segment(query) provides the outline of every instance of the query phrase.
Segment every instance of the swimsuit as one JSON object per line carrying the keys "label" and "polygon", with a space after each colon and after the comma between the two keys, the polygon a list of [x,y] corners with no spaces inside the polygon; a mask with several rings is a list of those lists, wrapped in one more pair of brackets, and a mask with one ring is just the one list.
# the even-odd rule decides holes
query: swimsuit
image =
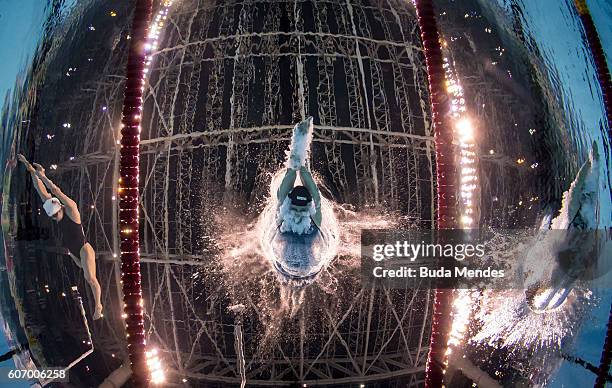
{"label": "swimsuit", "polygon": [[82,226],[81,224],[77,224],[65,214],[64,215],[58,224],[60,229],[62,246],[66,248],[76,257],[80,257],[80,251],[83,246],[87,243]]}

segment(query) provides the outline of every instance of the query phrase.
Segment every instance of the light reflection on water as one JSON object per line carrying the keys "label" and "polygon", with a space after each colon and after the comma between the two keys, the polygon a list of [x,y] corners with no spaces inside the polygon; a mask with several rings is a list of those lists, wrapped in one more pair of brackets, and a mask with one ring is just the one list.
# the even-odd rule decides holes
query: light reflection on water
{"label": "light reflection on water", "polygon": [[[577,166],[584,161],[589,150],[591,141],[595,140],[603,151],[604,161],[602,176],[604,182],[600,195],[600,214],[605,224],[610,228],[612,215],[612,207],[610,203],[611,160],[610,155],[610,140],[607,134],[610,123],[606,123],[600,90],[591,57],[586,48],[581,25],[574,12],[572,1],[560,2],[537,2],[523,1],[519,4],[524,11],[525,24],[537,43],[547,68],[557,68],[559,76],[554,86],[559,89],[563,110],[569,123],[567,135],[578,151],[573,161]],[[576,354],[597,364],[601,355],[605,327],[612,298],[612,294],[609,289],[594,289],[593,300],[597,302],[592,306],[575,306],[586,310],[580,318],[583,326],[570,336],[572,342],[563,350],[568,353]],[[560,361],[561,366],[550,382],[550,386],[571,385],[592,385],[594,377],[583,372],[570,362]],[[602,11],[607,13],[608,20],[612,13],[610,3],[605,1],[589,1],[589,6],[595,20],[601,20]],[[597,25],[602,44],[610,59],[611,31],[609,22]],[[597,330],[584,322],[595,322]]]}
{"label": "light reflection on water", "polygon": [[[593,141],[604,151],[599,208],[601,227],[612,227],[612,207],[610,201],[610,151],[601,93],[591,57],[584,40],[580,21],[576,16],[573,1],[518,1],[479,2],[499,17],[518,20],[532,63],[541,73],[540,83],[549,97],[545,102],[553,113],[550,122],[556,134],[557,152],[551,156],[566,162],[546,164],[546,168],[552,168],[551,174],[557,176],[548,191],[533,194],[543,197],[567,188],[578,168],[587,158]],[[486,344],[494,349],[507,347],[511,349],[505,361],[517,367],[525,361],[525,350],[530,353],[527,358],[538,372],[532,375],[532,383],[556,386],[560,384],[591,385],[595,377],[578,369],[574,364],[562,361],[561,354],[574,353],[582,355],[594,363],[598,363],[612,295],[609,289],[593,289],[578,287],[560,308],[543,314],[536,314],[529,309],[521,292],[491,293],[471,296],[478,307],[474,317],[481,325],[469,339],[477,350],[473,358],[485,358],[490,351],[478,345]],[[542,215],[537,218],[554,216],[553,212],[558,206],[545,204]],[[602,25],[602,41],[609,40],[612,35],[609,27]],[[595,13],[609,6],[600,1],[592,3]],[[597,335],[585,322],[598,321],[599,330]],[[507,23],[506,30],[516,32],[518,26]],[[475,352],[467,347],[466,352]]]}
{"label": "light reflection on water", "polygon": [[[11,183],[11,172],[15,165],[15,141],[26,131],[31,128],[29,114],[23,105],[27,102],[32,103],[36,98],[35,89],[41,80],[37,75],[44,71],[43,61],[53,50],[53,36],[66,36],[60,32],[77,4],[77,0],[55,0],[37,1],[26,0],[18,2],[3,2],[0,6],[0,16],[2,23],[0,30],[0,59],[2,63],[0,70],[0,95],[2,99],[0,119],[0,176],[2,191],[2,236],[0,236],[0,265],[3,269],[0,273],[0,304],[2,308],[0,315],[3,334],[0,340],[0,354],[12,348],[23,349],[12,360],[4,362],[4,366],[13,365],[19,368],[36,368],[26,348],[29,340],[21,327],[24,318],[22,308],[18,305],[24,301],[13,300],[14,279],[7,278],[7,271],[13,264],[12,259],[7,257],[7,247],[3,235],[9,229],[10,217],[7,207],[10,200],[8,196]],[[80,2],[82,7],[90,4],[88,0]],[[30,344],[35,349],[36,344]],[[24,382],[23,386],[30,386]],[[22,386],[16,382],[15,386]]]}

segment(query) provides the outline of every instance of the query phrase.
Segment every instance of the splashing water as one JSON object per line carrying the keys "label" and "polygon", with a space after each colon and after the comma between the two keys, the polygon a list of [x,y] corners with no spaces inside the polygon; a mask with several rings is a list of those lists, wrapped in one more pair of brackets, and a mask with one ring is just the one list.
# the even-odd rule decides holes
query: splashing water
{"label": "splashing water", "polygon": [[475,302],[479,307],[474,317],[481,325],[478,331],[470,340],[487,344],[491,346],[537,350],[543,350],[553,353],[561,349],[566,338],[573,335],[579,324],[590,296],[590,291],[575,289],[561,308],[543,313],[536,313],[529,308],[523,290],[509,290],[501,292],[484,291]]}
{"label": "splashing water", "polygon": [[[282,272],[278,271],[281,281],[285,281],[295,286],[300,286],[311,282],[314,278],[322,269],[327,267],[337,254],[340,240],[338,222],[333,210],[333,203],[322,196],[321,203],[322,220],[320,230],[322,238],[318,240],[318,244],[317,256],[313,262],[308,263],[308,267],[301,271],[298,278],[286,277]],[[264,258],[269,261],[272,266],[276,267],[285,260],[283,257],[279,257],[275,251],[274,246],[277,233],[277,199],[274,197],[280,185],[284,175],[284,171],[282,170],[274,174],[270,187],[269,197],[266,205],[258,220],[256,228],[261,251]]]}
{"label": "splashing water", "polygon": [[[496,347],[507,348],[511,351],[543,351],[553,354],[561,350],[565,340],[574,334],[591,302],[591,292],[583,287],[577,285],[569,295],[566,302],[558,308],[541,313],[530,310],[524,290],[525,284],[505,290],[487,290],[462,294],[462,304],[475,306],[473,316],[474,321],[472,333],[468,341]],[[525,268],[532,268],[533,260],[515,260],[524,256],[520,253],[527,251],[527,244],[523,243],[525,236],[505,236],[497,235],[492,241],[493,256],[511,265],[508,272],[517,276],[519,282],[530,281],[524,278]],[[540,271],[539,276],[546,277],[546,275],[556,263],[553,255],[538,255],[537,266]]]}
{"label": "splashing water", "polygon": [[[353,276],[358,283],[360,275],[361,245],[361,229],[391,228],[396,225],[393,216],[377,210],[364,210],[356,211],[349,205],[342,205],[322,197],[322,232],[331,234],[317,267],[316,276],[304,281],[288,280],[274,268],[273,261],[275,257],[268,238],[271,228],[276,228],[275,211],[275,194],[282,177],[282,169],[272,176],[270,187],[270,195],[261,214],[249,223],[241,215],[229,214],[217,215],[215,222],[220,231],[216,244],[220,252],[214,263],[219,265],[225,288],[232,304],[243,303],[250,312],[244,312],[258,317],[262,328],[260,352],[263,352],[282,336],[284,325],[290,323],[306,305],[310,307],[319,304],[322,297],[338,297],[338,291]],[[206,272],[199,275],[206,277]],[[307,310],[315,311],[314,307]]]}
{"label": "splashing water", "polygon": [[456,290],[455,293],[452,310],[453,320],[449,334],[447,355],[450,354],[451,348],[460,346],[462,340],[469,326],[470,318],[472,310],[473,295],[477,291],[467,290]]}
{"label": "splashing water", "polygon": [[[484,292],[479,299],[480,310],[475,316],[483,325],[472,340],[498,346],[515,348],[519,346],[529,349],[545,349],[552,353],[561,349],[565,339],[571,337],[576,331],[591,303],[591,291],[585,288],[588,284],[572,283],[573,290],[567,286],[557,299],[545,300],[546,293],[537,294],[530,300],[529,293],[522,290],[510,290],[498,293]],[[563,196],[563,204],[559,215],[551,221],[549,216],[543,220],[541,229],[550,221],[552,229],[565,230],[573,227],[577,213],[586,225],[581,227],[592,230],[608,226],[605,219],[597,217],[600,205],[598,192],[601,190],[599,181],[600,169],[597,147],[594,143],[589,161],[585,162],[577,176]],[[512,254],[519,258],[522,251],[528,252],[525,259],[518,263],[515,271],[523,281],[524,290],[550,287],[554,272],[559,267],[557,243],[566,236],[564,232],[550,235],[540,233],[528,248],[523,244],[517,244]],[[578,256],[574,259],[573,268],[584,264],[587,257]],[[552,304],[552,309],[535,309],[531,306]]]}

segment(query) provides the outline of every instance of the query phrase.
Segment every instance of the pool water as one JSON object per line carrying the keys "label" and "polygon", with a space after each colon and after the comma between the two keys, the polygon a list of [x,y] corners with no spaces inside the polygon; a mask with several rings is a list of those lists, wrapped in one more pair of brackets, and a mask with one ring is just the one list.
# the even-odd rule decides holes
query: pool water
{"label": "pool water", "polygon": [[[602,225],[612,226],[612,163],[609,130],[595,68],[572,0],[436,0],[441,33],[448,44],[445,52],[450,56],[466,95],[466,106],[480,124],[475,140],[479,163],[480,226],[490,228],[536,228],[544,218],[553,216],[561,206],[562,196],[587,158],[594,141],[603,156],[599,210]],[[128,6],[112,0],[27,2],[15,4],[0,3],[1,43],[0,93],[6,96],[3,107],[0,152],[2,159],[2,224],[5,249],[0,254],[0,306],[5,337],[0,341],[0,353],[30,340],[30,349],[15,358],[17,365],[30,366],[44,358],[65,364],[87,350],[85,326],[70,331],[68,326],[36,316],[23,313],[31,306],[50,312],[46,319],[62,321],[62,314],[76,314],[70,303],[60,297],[47,308],[44,292],[50,286],[53,292],[78,284],[84,295],[87,291],[79,270],[62,264],[62,257],[48,248],[54,244],[52,225],[41,217],[22,169],[14,160],[16,152],[29,153],[48,145],[54,151],[41,156],[49,162],[69,165],[79,157],[75,144],[84,138],[89,154],[85,164],[107,159],[114,139],[94,134],[84,136],[56,132],[55,103],[66,117],[72,114],[62,97],[79,90],[85,97],[97,81],[96,61],[101,57],[117,55],[128,38]],[[544,365],[520,359],[507,350],[481,347],[466,342],[464,351],[477,358],[514,365],[511,371],[489,366],[482,367],[507,385],[519,380],[553,387],[593,385],[595,375],[573,362],[558,358]],[[565,353],[598,366],[612,297],[610,288],[592,288],[588,305],[580,306],[580,321],[561,345]],[[90,358],[73,369],[75,380],[83,384],[97,384],[120,365],[122,329],[123,323],[117,314],[93,328],[94,342],[102,344]],[[109,224],[111,208],[94,208],[100,196],[110,205],[114,178],[107,171],[96,171],[95,176],[74,173],[67,184],[73,192],[100,178],[103,194],[91,192],[79,202],[88,207],[92,235]],[[234,252],[217,252],[221,245],[208,230],[199,230],[205,237],[155,230],[160,220],[147,216],[144,238],[148,247],[156,247],[175,240],[196,246],[210,257],[234,258]],[[612,54],[612,2],[605,0],[587,1],[608,59]],[[176,293],[198,293],[190,288],[196,275],[184,272],[173,279],[166,270],[150,269],[142,282],[158,281]],[[242,236],[250,241],[234,242],[246,255],[258,251],[256,233],[235,233],[235,228],[255,219],[252,208],[247,214],[232,215],[226,239]],[[183,304],[176,311],[193,310],[202,322],[213,321],[216,300],[232,299],[221,290],[217,296],[194,297],[193,305]],[[353,217],[370,214],[369,222],[350,224],[385,227],[390,216],[367,208],[361,214],[330,203],[335,212],[345,211]],[[248,273],[249,281],[262,286],[268,272],[247,261],[230,267],[235,273]],[[99,264],[99,274],[112,298],[119,294],[110,281],[117,275],[109,264],[113,252],[107,246],[105,264]],[[120,111],[121,90],[92,103],[96,112]],[[253,178],[258,168],[272,169],[269,161],[245,160],[254,187],[240,189],[255,191],[268,184]],[[167,116],[196,133],[205,129],[187,122],[187,113],[197,116],[205,107],[199,106],[186,113],[173,111]],[[192,197],[186,188],[171,195],[170,201],[185,201],[202,210],[211,204]],[[185,259],[208,268],[196,254],[184,259],[180,250],[163,252],[176,264]],[[425,202],[418,216],[402,214],[393,225],[413,225],[427,213]],[[168,322],[155,321],[154,312],[149,318],[168,332],[152,336],[174,338],[175,344],[182,344]],[[342,256],[350,256],[358,245],[354,229],[351,244],[339,237]],[[98,119],[86,114],[73,116],[76,130]],[[333,296],[340,288],[325,272],[321,281],[331,283],[324,291]],[[315,276],[324,271],[320,267],[350,266],[346,260],[337,263],[326,257],[325,265],[317,266]],[[151,163],[142,183],[156,179],[159,166]],[[73,83],[53,93],[47,85],[57,85],[60,78]],[[222,178],[216,183],[206,182],[207,194],[220,190]],[[183,211],[172,226],[198,215]],[[254,193],[253,209],[262,210],[261,193]],[[53,95],[43,108],[36,105],[37,97]],[[212,107],[230,117],[230,107],[217,107],[211,94]],[[147,158],[170,149],[149,147]],[[222,152],[205,157],[231,160],[232,155]],[[121,82],[122,74],[113,74],[102,82]],[[162,111],[169,101],[154,101],[149,104]],[[64,337],[68,349],[50,349]],[[48,68],[40,66],[44,58],[58,58]],[[173,150],[179,158],[191,158],[180,147]],[[173,100],[200,98],[186,92]],[[177,184],[173,177],[166,182],[166,192]],[[351,174],[364,166],[342,166]],[[218,222],[220,213],[207,216],[207,221]],[[155,193],[146,192],[145,199],[155,203]],[[44,338],[43,331],[52,329],[55,338]],[[231,108],[232,118],[248,116]],[[82,50],[80,38],[92,45]],[[346,158],[347,148],[333,158]],[[193,147],[202,150],[207,145],[202,141]],[[188,28],[205,28],[195,21]],[[418,182],[429,191],[430,181]],[[193,173],[177,169],[173,175]],[[195,185],[207,179],[199,177],[193,180]],[[333,198],[335,188],[323,194]],[[151,264],[157,258],[142,255]],[[156,293],[147,304],[159,301]],[[391,190],[401,191],[401,181]],[[108,126],[117,126],[110,115]],[[524,361],[524,370],[513,368]],[[345,93],[346,85],[334,85]],[[117,335],[99,337],[96,332]],[[100,245],[113,243],[99,238]],[[194,76],[189,82],[204,82]],[[215,277],[224,271],[214,268]],[[333,141],[351,140],[340,136]],[[263,316],[273,307],[265,306]],[[258,72],[251,77],[263,79]]]}

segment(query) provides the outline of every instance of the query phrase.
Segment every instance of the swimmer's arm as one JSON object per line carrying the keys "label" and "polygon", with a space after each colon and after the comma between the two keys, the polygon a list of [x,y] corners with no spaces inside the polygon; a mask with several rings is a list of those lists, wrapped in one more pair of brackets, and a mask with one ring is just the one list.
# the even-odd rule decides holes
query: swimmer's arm
{"label": "swimmer's arm", "polygon": [[314,181],[309,171],[306,167],[302,166],[300,169],[300,176],[302,183],[308,190],[311,194],[315,205],[316,211],[315,215],[312,218],[316,225],[320,228],[321,223],[322,219],[321,202],[321,198],[320,193],[318,187]]}
{"label": "swimmer's arm", "polygon": [[50,180],[46,175],[44,170],[36,164],[37,170],[37,174],[40,179],[44,184],[59,201],[64,205],[66,210],[66,214],[76,223],[80,223],[80,215],[77,204],[73,200],[63,193],[61,189]]}
{"label": "swimmer's arm", "polygon": [[56,185],[47,177],[43,175],[41,179],[43,182],[49,189],[54,196],[57,197],[64,206],[69,209],[78,209],[77,204],[73,200],[63,193],[61,189]]}
{"label": "swimmer's arm", "polygon": [[312,217],[313,222],[316,224],[317,228],[321,228],[322,217],[322,213],[321,208],[319,205],[316,209],[316,212]]}
{"label": "swimmer's arm", "polygon": [[32,172],[31,175],[32,181],[36,190],[40,197],[43,202],[43,203],[52,197],[47,190],[45,186],[41,181],[36,174],[36,172]]}
{"label": "swimmer's arm", "polygon": [[35,189],[43,202],[51,198],[51,196],[46,189],[46,188],[39,178],[38,178],[36,169],[32,165],[22,154],[18,154],[16,158],[25,165],[27,171],[31,174],[31,178]]}
{"label": "swimmer's arm", "polygon": [[297,175],[295,170],[288,168],[282,181],[277,191],[277,198],[280,203],[282,203],[289,193],[293,188],[296,180]]}

